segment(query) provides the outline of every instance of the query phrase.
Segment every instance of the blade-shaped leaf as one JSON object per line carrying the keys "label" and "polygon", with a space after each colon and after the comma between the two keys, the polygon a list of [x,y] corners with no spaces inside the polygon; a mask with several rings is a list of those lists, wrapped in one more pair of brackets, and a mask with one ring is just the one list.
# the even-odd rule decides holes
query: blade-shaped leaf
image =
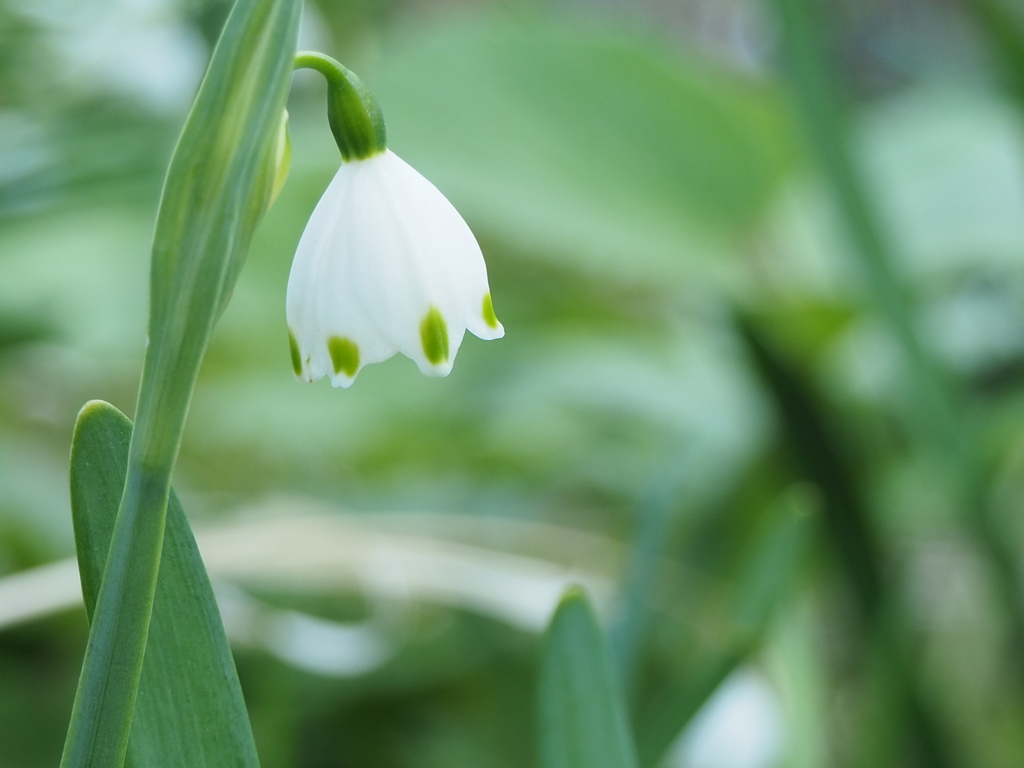
{"label": "blade-shaped leaf", "polygon": [[565,594],[554,616],[546,637],[540,681],[540,768],[637,768],[635,749],[629,729],[622,693],[615,675],[606,639],[583,592],[576,587]]}
{"label": "blade-shaped leaf", "polygon": [[[252,734],[234,664],[208,577],[180,503],[172,490],[168,507],[165,537],[148,640],[129,741],[128,759],[134,768],[177,766],[192,768],[255,768],[258,764]],[[80,573],[86,610],[92,616],[120,500],[127,465],[132,426],[130,420],[110,404],[94,400],[83,408],[76,424],[71,453],[71,502]]]}

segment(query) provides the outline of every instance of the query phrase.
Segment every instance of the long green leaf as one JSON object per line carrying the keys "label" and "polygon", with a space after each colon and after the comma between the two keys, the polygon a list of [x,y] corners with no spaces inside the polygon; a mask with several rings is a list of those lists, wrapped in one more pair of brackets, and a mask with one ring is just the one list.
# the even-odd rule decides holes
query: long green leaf
{"label": "long green leaf", "polygon": [[[259,765],[240,686],[211,586],[181,505],[172,490],[168,507],[166,532],[147,646],[127,751],[132,768],[186,767],[191,768],[255,768]],[[110,404],[94,401],[83,407],[76,424],[71,453],[71,503],[85,608],[92,617],[113,530],[127,465],[132,426],[130,420]]]}
{"label": "long green leaf", "polygon": [[254,231],[269,202],[275,174],[274,158],[293,63],[300,5],[299,0],[238,0],[228,19],[178,143],[168,171],[154,237],[151,277],[149,337],[123,493],[96,602],[90,634],[62,760],[63,768],[119,768],[123,765],[146,644],[162,547],[170,482],[197,373],[214,325],[236,280]]}
{"label": "long green leaf", "polygon": [[637,759],[628,724],[622,694],[615,676],[606,639],[583,592],[575,587],[565,595],[558,608],[547,633],[542,664],[540,687],[540,768],[637,768]]}

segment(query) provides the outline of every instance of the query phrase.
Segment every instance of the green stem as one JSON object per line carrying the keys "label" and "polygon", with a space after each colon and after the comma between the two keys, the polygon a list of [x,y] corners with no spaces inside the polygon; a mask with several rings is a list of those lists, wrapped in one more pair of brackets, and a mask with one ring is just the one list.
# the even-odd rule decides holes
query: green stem
{"label": "green stem", "polygon": [[[188,408],[211,328],[189,328],[203,316],[194,314],[184,320],[185,331],[163,343],[151,344],[147,349],[137,408],[138,423],[132,434],[125,486],[98,595],[89,639],[61,767],[122,765],[125,755],[137,688],[144,658],[161,553],[172,472],[180,447]],[[101,738],[99,734],[116,734],[113,738]]]}
{"label": "green stem", "polygon": [[387,147],[386,129],[381,109],[375,98],[359,77],[332,58],[324,54],[309,51],[296,54],[295,69],[312,69],[323,75],[328,83],[328,121],[344,161],[364,159],[383,152]]}
{"label": "green stem", "polygon": [[61,765],[65,768],[76,766],[118,766],[123,763],[139,679],[144,658],[162,547],[171,476],[180,448],[188,408],[215,316],[211,312],[187,314],[182,320],[180,332],[161,335],[147,348],[137,407],[137,425],[132,434],[127,475],[99,593]]}
{"label": "green stem", "polygon": [[296,0],[236,0],[170,162],[154,235],[150,277],[149,335],[124,488],[91,623],[89,640],[61,765],[65,768],[120,768],[124,760],[148,637],[163,541],[171,474],[178,455],[191,396],[213,328],[231,293],[255,229],[268,204],[274,180],[281,123],[291,75],[301,3]]}
{"label": "green stem", "polygon": [[[95,630],[90,634],[78,691],[93,691],[94,695],[76,697],[61,767],[121,765],[124,760],[138,681],[141,673],[163,539],[169,488],[167,473],[157,476],[141,471],[136,464],[129,472],[92,621]],[[125,723],[115,731],[98,727],[97,723]]]}

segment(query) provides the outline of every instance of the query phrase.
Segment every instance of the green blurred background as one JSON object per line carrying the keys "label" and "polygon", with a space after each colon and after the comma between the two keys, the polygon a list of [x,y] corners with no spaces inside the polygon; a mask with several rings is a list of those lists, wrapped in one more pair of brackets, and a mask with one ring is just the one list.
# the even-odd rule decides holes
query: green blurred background
{"label": "green blurred background", "polygon": [[[601,607],[630,703],[644,768],[811,768],[815,766],[1024,766],[1024,551],[1024,16],[998,0],[777,0],[537,0],[533,3],[389,0],[307,1],[299,47],[322,49],[361,73],[384,107],[391,147],[433,181],[464,215],[483,245],[504,340],[466,342],[448,379],[425,379],[405,357],[365,369],[350,391],[295,383],[289,364],[283,300],[291,257],[306,219],[339,163],[324,116],[324,86],[312,73],[297,74],[290,102],[293,165],[288,184],[263,224],[200,376],[175,481],[215,581],[265,768],[519,768],[535,764],[537,638],[565,584],[583,582]],[[218,0],[0,0],[0,768],[57,765],[88,629],[76,592],[66,461],[75,414],[85,401],[101,397],[131,414],[145,342],[148,252],[163,170],[229,3]]]}

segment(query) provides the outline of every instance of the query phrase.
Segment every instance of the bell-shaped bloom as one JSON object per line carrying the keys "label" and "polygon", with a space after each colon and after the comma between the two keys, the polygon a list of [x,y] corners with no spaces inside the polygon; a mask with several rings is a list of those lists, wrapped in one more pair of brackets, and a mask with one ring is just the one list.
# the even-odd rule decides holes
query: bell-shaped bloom
{"label": "bell-shaped bloom", "polygon": [[483,339],[496,339],[505,334],[493,311],[482,252],[469,227],[447,199],[428,181],[388,149],[368,157],[344,161],[314,211],[299,242],[289,278],[286,310],[294,372],[300,380],[311,382],[329,375],[333,386],[349,387],[362,366],[388,359],[398,351],[413,359],[424,374],[442,376],[449,372],[466,330]]}

